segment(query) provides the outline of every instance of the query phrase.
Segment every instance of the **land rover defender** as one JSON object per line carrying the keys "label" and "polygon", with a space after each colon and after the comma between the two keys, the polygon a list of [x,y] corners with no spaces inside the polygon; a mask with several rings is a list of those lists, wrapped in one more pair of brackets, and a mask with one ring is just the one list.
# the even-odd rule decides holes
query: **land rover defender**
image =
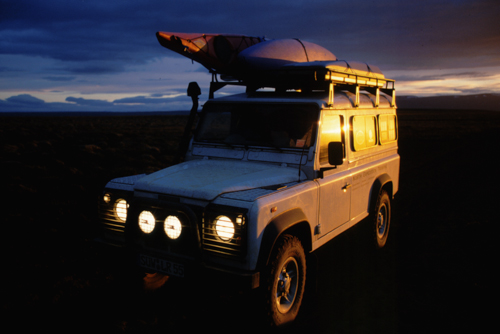
{"label": "land rover defender", "polygon": [[373,245],[378,249],[386,245],[391,221],[391,202],[398,189],[399,170],[398,135],[394,81],[386,78],[376,67],[353,62],[335,61],[291,64],[247,82],[219,82],[216,76],[212,82],[210,95],[228,83],[246,86],[246,93],[209,99],[204,105],[194,134],[185,153],[183,162],[153,173],[113,179],[106,185],[100,200],[100,221],[106,242],[131,249],[137,256],[137,263],[148,272],[157,272],[172,276],[187,277],[201,269],[208,275],[216,272],[227,276],[241,278],[249,288],[260,288],[266,296],[268,313],[273,324],[279,326],[295,320],[303,298],[306,276],[306,255],[369,216]]}

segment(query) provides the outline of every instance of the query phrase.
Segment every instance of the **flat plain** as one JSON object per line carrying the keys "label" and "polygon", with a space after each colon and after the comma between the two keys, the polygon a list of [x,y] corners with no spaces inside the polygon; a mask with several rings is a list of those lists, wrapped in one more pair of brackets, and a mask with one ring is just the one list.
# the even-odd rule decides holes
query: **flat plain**
{"label": "flat plain", "polygon": [[[1,287],[2,320],[6,328],[63,330],[67,332],[80,330],[136,333],[177,332],[196,330],[224,332],[268,332],[255,319],[261,304],[255,293],[237,290],[228,292],[212,289],[207,278],[199,277],[187,282],[170,279],[160,289],[148,293],[143,290],[141,278],[118,250],[104,247],[94,241],[97,231],[97,199],[107,181],[113,178],[158,170],[171,165],[187,118],[183,116],[67,116],[0,116],[0,170],[3,199],[1,205],[3,271]],[[421,110],[398,110],[401,165],[399,190],[393,202],[394,211],[388,247],[377,253],[360,243],[356,227],[337,238],[311,256],[314,269],[308,277],[306,294],[299,318],[288,331],[294,333],[434,333],[469,329],[478,332],[490,327],[493,317],[492,301],[494,252],[497,247],[493,227],[498,220],[498,158],[500,138],[500,112],[483,111]]]}

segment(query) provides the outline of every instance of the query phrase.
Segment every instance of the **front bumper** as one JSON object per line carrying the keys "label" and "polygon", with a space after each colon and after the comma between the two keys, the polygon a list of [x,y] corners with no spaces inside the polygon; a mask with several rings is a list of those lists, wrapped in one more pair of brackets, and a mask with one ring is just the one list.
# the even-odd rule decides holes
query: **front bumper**
{"label": "front bumper", "polygon": [[239,270],[212,265],[198,260],[188,259],[171,258],[155,254],[147,254],[140,252],[135,252],[134,258],[136,265],[146,272],[151,273],[158,273],[190,281],[195,280],[199,283],[201,278],[203,286],[206,284],[212,287],[216,286],[234,289],[254,289],[259,287],[260,283],[260,271],[249,271]]}
{"label": "front bumper", "polygon": [[115,243],[103,238],[95,238],[94,241],[103,247],[112,250],[113,257],[122,256],[122,261],[117,261],[123,264],[124,258],[126,263],[146,273],[158,273],[189,281],[198,280],[202,279],[204,284],[214,287],[237,290],[255,289],[260,286],[260,271],[247,271],[224,267],[208,264],[202,261],[193,259],[182,259],[167,257],[163,255],[130,248],[120,243]]}

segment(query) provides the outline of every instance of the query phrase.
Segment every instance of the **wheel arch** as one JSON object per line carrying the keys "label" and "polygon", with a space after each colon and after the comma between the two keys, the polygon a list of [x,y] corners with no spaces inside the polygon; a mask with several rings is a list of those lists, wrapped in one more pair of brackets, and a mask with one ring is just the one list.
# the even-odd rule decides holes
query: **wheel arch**
{"label": "wheel arch", "polygon": [[312,242],[310,226],[304,213],[301,208],[295,208],[282,213],[271,220],[267,226],[264,232],[259,253],[258,263],[258,267],[266,266],[269,263],[271,254],[279,238],[286,233],[293,235],[299,238],[306,254],[312,249]]}
{"label": "wheel arch", "polygon": [[388,174],[382,174],[376,178],[372,186],[370,194],[369,213],[373,212],[374,209],[377,202],[378,197],[383,189],[384,190],[387,191],[390,199],[393,199],[393,184],[392,180]]}

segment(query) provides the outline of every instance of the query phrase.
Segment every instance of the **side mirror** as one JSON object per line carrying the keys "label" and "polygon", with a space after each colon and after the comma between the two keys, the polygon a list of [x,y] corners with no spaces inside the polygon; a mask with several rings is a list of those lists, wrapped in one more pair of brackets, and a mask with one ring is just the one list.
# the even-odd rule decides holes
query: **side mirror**
{"label": "side mirror", "polygon": [[342,142],[330,142],[328,145],[328,161],[330,165],[335,166],[342,165],[343,163],[344,151],[344,146]]}

